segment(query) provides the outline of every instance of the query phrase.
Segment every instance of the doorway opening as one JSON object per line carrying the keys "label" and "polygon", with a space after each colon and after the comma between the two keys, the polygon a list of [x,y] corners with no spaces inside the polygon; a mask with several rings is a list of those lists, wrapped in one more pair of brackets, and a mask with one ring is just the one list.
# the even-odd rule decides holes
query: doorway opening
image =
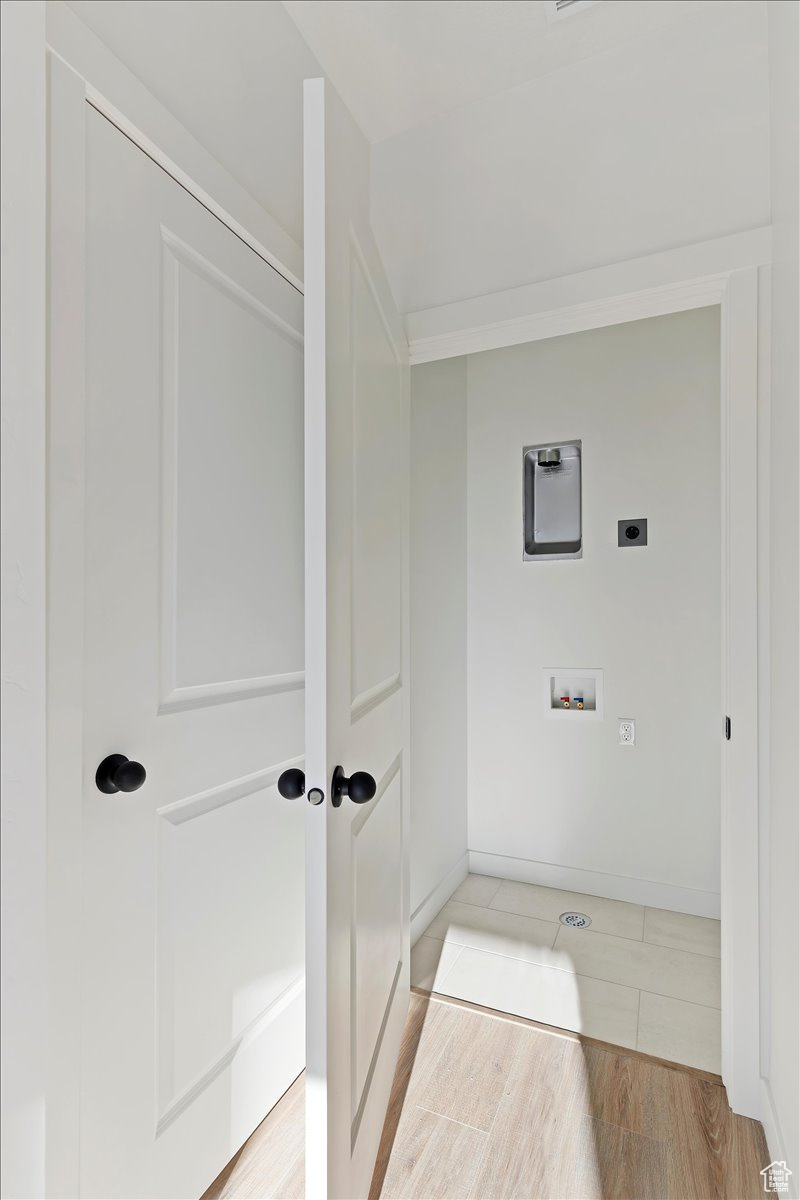
{"label": "doorway opening", "polygon": [[[451,792],[466,799],[465,842],[470,874],[416,931],[412,984],[721,1075],[720,848],[722,773],[722,543],[719,307],[706,307],[412,367],[412,481],[416,498],[412,528],[412,718],[414,797],[420,828],[412,850],[412,875],[423,898],[429,888],[429,841],[440,838],[443,812],[456,817]],[[531,554],[537,529],[545,551],[569,527],[581,535],[580,555]],[[554,473],[564,446],[579,446],[574,486]],[[446,578],[434,597],[413,575],[427,576],[437,555],[446,563]],[[588,914],[590,922],[563,927],[565,910]],[[537,485],[536,470],[542,472],[538,517],[527,510]]]}

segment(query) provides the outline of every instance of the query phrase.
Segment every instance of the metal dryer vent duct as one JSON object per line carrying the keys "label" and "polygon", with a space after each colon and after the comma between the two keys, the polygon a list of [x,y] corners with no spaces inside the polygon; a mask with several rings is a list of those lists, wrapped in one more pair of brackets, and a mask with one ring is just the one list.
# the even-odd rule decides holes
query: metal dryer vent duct
{"label": "metal dryer vent duct", "polygon": [[561,451],[556,448],[552,449],[547,449],[539,450],[537,460],[538,466],[548,471],[553,471],[561,468]]}

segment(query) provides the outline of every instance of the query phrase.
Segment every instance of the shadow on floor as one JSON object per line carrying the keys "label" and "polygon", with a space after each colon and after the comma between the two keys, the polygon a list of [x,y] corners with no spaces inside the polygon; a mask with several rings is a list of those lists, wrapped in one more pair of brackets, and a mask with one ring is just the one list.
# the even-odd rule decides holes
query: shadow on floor
{"label": "shadow on floor", "polygon": [[491,1200],[554,1200],[753,1200],[763,1193],[760,1172],[769,1160],[760,1124],[731,1114],[721,1083],[694,1071],[577,1035],[415,988],[369,1200]]}
{"label": "shadow on floor", "polygon": [[402,1043],[370,1189],[369,1200],[377,1200],[381,1195],[387,1170],[395,1143],[409,1085],[416,1060],[430,1002],[429,994],[415,992],[412,997]]}

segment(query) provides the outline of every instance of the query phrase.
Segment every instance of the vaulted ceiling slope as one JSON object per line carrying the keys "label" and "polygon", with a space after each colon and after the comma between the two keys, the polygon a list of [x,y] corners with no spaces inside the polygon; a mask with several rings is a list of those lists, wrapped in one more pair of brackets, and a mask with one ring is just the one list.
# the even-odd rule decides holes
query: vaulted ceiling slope
{"label": "vaulted ceiling slope", "polygon": [[[426,123],[463,104],[504,91],[590,57],[632,44],[660,29],[682,26],[686,37],[705,0],[606,0],[549,21],[544,0],[281,0],[286,9],[371,142],[376,143]],[[714,1],[712,6],[721,10],[731,5]]]}
{"label": "vaulted ceiling slope", "polygon": [[767,33],[765,0],[604,0],[559,22],[547,22],[543,0],[284,0],[284,6],[372,143],[372,219],[398,305],[407,313],[761,226],[769,221]]}
{"label": "vaulted ceiling slope", "polygon": [[80,18],[292,236],[302,241],[302,79],[326,72],[372,141],[372,221],[398,305],[408,313],[767,224],[770,218],[766,2],[762,0],[603,0],[556,23],[548,23],[542,0],[252,0],[71,0],[48,0],[48,12]]}

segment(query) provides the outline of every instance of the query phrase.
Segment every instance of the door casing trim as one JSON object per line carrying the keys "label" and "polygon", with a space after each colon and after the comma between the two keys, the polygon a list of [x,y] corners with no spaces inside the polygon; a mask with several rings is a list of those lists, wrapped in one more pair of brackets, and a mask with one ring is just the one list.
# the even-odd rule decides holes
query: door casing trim
{"label": "door casing trim", "polygon": [[[767,804],[764,763],[764,694],[768,661],[763,625],[759,629],[759,616],[768,606],[768,550],[763,533],[767,481],[762,454],[760,473],[754,470],[757,448],[764,441],[763,411],[768,405],[768,303],[766,298],[771,252],[771,227],[767,227],[564,278],[406,316],[411,365],[714,305],[720,309],[720,416],[722,565],[720,595],[722,662],[720,704],[721,802],[722,1076],[733,1111],[760,1120],[763,1106],[759,1046],[767,1011],[760,966],[759,861],[769,863],[762,808]],[[723,740],[723,718],[732,717],[733,739]],[[759,745],[762,757],[759,791]]]}
{"label": "door casing trim", "polygon": [[62,0],[47,5],[47,42],[49,55],[57,57],[83,81],[86,100],[98,110],[259,255],[302,292],[303,249],[148,90],[130,70],[90,31]]}

